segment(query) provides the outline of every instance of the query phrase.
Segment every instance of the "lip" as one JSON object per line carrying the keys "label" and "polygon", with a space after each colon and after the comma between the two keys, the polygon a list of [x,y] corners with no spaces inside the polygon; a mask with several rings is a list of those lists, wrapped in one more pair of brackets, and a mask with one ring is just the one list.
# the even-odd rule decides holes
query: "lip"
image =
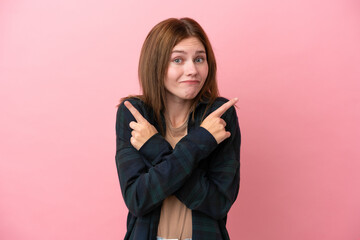
{"label": "lip", "polygon": [[190,80],[184,80],[179,82],[181,83],[196,84],[200,83],[200,81],[198,80],[192,80],[188,79]]}

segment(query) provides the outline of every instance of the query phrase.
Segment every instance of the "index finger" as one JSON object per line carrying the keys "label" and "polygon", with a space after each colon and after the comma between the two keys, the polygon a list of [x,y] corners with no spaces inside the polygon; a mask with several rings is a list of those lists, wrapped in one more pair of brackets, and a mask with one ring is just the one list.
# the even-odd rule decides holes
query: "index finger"
{"label": "index finger", "polygon": [[225,103],[213,112],[210,114],[218,117],[220,117],[231,107],[238,101],[238,98],[234,98]]}
{"label": "index finger", "polygon": [[143,122],[145,119],[141,114],[129,101],[125,101],[124,104],[133,116],[137,122]]}

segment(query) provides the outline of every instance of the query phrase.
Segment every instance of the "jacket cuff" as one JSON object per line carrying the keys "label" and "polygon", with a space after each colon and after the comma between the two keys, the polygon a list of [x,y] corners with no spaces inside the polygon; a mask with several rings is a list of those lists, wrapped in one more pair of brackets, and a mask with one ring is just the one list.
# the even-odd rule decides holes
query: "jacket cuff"
{"label": "jacket cuff", "polygon": [[171,151],[172,149],[171,145],[158,133],[154,135],[149,139],[143,145],[139,150],[140,154],[148,160],[153,166],[157,164],[160,160],[159,155],[160,157],[162,152]]}
{"label": "jacket cuff", "polygon": [[188,133],[189,137],[190,135],[192,137],[190,138],[193,144],[196,144],[198,148],[200,148],[205,155],[204,158],[208,156],[218,145],[215,138],[213,136],[209,131],[202,127],[198,127]]}

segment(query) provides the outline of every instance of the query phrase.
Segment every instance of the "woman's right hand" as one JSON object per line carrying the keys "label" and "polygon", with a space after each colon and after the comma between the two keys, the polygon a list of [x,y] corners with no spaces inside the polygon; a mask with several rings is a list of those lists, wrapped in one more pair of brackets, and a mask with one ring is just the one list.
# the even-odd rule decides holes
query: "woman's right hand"
{"label": "woman's right hand", "polygon": [[134,148],[138,150],[142,147],[145,142],[158,132],[155,127],[146,120],[129,101],[125,101],[124,104],[128,109],[135,119],[137,121],[131,121],[129,125],[132,130],[131,134],[132,134],[130,141]]}
{"label": "woman's right hand", "polygon": [[204,128],[210,132],[213,136],[217,142],[219,144],[226,139],[230,137],[231,133],[225,130],[226,123],[221,117],[226,111],[238,101],[238,98],[233,98],[224,104],[206,117],[200,126]]}

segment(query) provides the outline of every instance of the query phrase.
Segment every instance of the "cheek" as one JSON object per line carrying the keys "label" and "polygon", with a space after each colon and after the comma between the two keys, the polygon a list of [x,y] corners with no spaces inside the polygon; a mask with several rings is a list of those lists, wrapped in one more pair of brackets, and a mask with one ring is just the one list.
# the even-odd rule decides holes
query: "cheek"
{"label": "cheek", "polygon": [[169,68],[165,77],[164,83],[165,87],[167,90],[172,89],[175,85],[179,75],[177,70],[173,68]]}
{"label": "cheek", "polygon": [[208,75],[208,65],[206,64],[201,70],[201,74],[203,79],[206,80],[206,79]]}
{"label": "cheek", "polygon": [[166,75],[167,79],[170,79],[168,80],[173,79],[171,80],[177,79],[180,75],[181,77],[181,72],[179,68],[173,67],[169,67]]}

